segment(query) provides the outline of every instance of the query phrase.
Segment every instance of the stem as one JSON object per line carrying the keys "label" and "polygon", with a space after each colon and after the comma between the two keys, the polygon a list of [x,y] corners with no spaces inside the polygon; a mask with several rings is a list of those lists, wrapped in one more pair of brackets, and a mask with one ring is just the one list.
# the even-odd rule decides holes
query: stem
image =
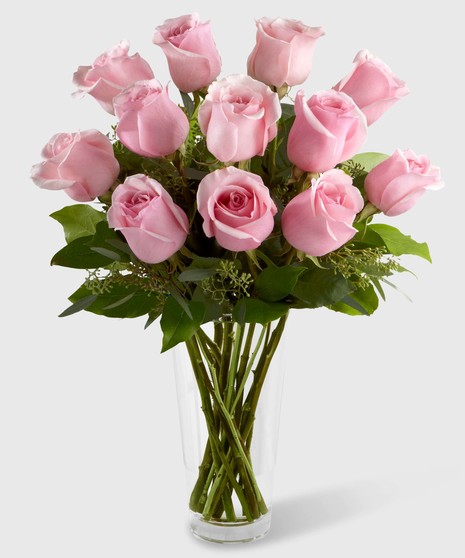
{"label": "stem", "polygon": [[[236,476],[231,467],[221,447],[221,443],[218,435],[215,429],[215,425],[211,409],[211,401],[209,395],[212,395],[212,387],[207,374],[195,335],[185,343],[186,344],[199,388],[202,400],[202,407],[206,420],[209,437],[212,447],[216,469],[219,470],[220,466],[215,457],[219,458],[226,472],[228,478],[234,488],[243,508],[244,513],[249,521],[253,519],[248,502],[241,487],[236,480]],[[213,365],[211,371],[214,377],[214,369]],[[204,356],[210,365],[208,358],[204,353]]]}

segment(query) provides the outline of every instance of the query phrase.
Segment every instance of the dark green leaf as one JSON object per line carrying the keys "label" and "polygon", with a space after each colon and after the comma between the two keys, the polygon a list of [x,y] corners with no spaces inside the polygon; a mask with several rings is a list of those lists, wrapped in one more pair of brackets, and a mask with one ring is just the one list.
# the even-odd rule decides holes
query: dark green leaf
{"label": "dark green leaf", "polygon": [[325,306],[329,306],[340,300],[345,296],[354,290],[353,285],[341,275],[331,270],[317,268],[309,270],[298,277],[298,281],[292,292],[293,295],[304,302],[308,308],[315,308]]}
{"label": "dark green leaf", "polygon": [[330,307],[333,310],[351,315],[365,315],[367,316],[373,314],[378,307],[379,303],[378,297],[373,287],[371,285],[364,289],[359,289],[347,295]]}
{"label": "dark green leaf", "polygon": [[201,281],[209,277],[213,276],[216,272],[216,268],[198,268],[191,266],[180,274],[178,278],[181,282],[185,282],[192,281],[192,282]]}
{"label": "dark green leaf", "polygon": [[115,261],[121,261],[121,256],[117,253],[113,251],[106,248],[100,247],[94,247],[90,247],[91,250],[108,258]]}
{"label": "dark green leaf", "polygon": [[87,236],[91,236],[95,233],[97,223],[106,220],[106,216],[104,212],[99,211],[88,205],[80,204],[68,206],[60,210],[49,215],[61,224],[64,230],[66,242],[69,243],[78,238]]}
{"label": "dark green leaf", "polygon": [[419,243],[411,238],[412,237],[402,234],[397,228],[384,224],[371,224],[368,228],[375,232],[383,241],[389,252],[395,256],[406,254],[416,255],[425,259],[431,263],[431,258],[428,246],[426,243]]}
{"label": "dark green leaf", "polygon": [[298,267],[286,266],[279,268],[267,268],[259,274],[255,282],[256,291],[260,298],[266,301],[275,302],[281,300],[290,294],[294,288],[300,275],[307,269],[303,267]]}
{"label": "dark green leaf", "polygon": [[113,260],[92,250],[88,244],[92,239],[92,237],[81,237],[74,240],[54,255],[51,261],[51,265],[57,265],[71,268],[84,269],[95,269],[100,267],[104,267],[110,264]]}
{"label": "dark green leaf", "polygon": [[233,312],[233,320],[242,324],[245,323],[255,323],[266,324],[281,317],[289,311],[289,307],[287,304],[281,303],[266,302],[258,299],[250,298],[243,298],[235,305]]}
{"label": "dark green leaf", "polygon": [[203,318],[202,323],[206,323],[212,321],[219,320],[225,313],[225,308],[217,301],[212,298],[209,294],[205,293],[201,287],[197,286],[194,291],[192,298],[195,301],[200,302],[204,305],[205,309],[205,313]]}
{"label": "dark green leaf", "polygon": [[103,309],[105,310],[109,310],[115,308],[124,304],[135,296],[135,292],[133,292],[128,295],[117,301],[104,307]]}
{"label": "dark green leaf", "polygon": [[[132,285],[129,287],[114,284],[109,292],[96,295],[91,295],[96,299],[85,309],[88,311],[98,315],[115,318],[133,318],[141,316],[150,312],[157,308],[159,304],[158,298],[153,294],[141,290],[136,286]],[[91,294],[91,291],[83,285],[69,297],[72,302],[77,302]]]}
{"label": "dark green leaf", "polygon": [[60,314],[59,317],[65,317],[86,309],[97,299],[97,295],[89,295],[82,298],[74,303]]}
{"label": "dark green leaf", "polygon": [[195,105],[193,100],[188,93],[187,93],[180,91],[181,96],[184,106],[185,107],[189,117],[190,118],[194,112],[195,108]]}
{"label": "dark green leaf", "polygon": [[163,333],[162,352],[169,350],[178,344],[191,338],[200,326],[204,317],[205,308],[202,303],[195,301],[188,302],[192,318],[190,318],[179,304],[173,297],[169,297],[166,301],[163,310],[160,323]]}
{"label": "dark green leaf", "polygon": [[106,247],[110,240],[121,240],[117,232],[109,228],[106,220],[97,223],[94,236],[80,237],[74,240],[52,257],[51,265],[58,265],[66,267],[82,269],[94,269],[107,266],[114,261],[118,256],[118,261],[129,261],[128,254],[118,249],[110,250]]}

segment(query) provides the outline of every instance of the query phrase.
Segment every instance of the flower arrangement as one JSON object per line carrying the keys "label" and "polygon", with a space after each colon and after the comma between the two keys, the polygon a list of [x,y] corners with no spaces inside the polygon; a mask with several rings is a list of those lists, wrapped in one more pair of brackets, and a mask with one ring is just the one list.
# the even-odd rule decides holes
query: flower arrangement
{"label": "flower arrangement", "polygon": [[[304,83],[311,70],[313,51],[324,30],[294,20],[261,18],[257,22],[256,43],[247,61],[247,75],[235,74],[220,78],[221,62],[208,22],[201,22],[196,13],[165,21],[156,30],[152,41],[163,50],[183,104],[173,101],[168,86],[158,83],[148,62],[138,54],[129,55],[129,44],[124,40],[98,57],[92,65],[79,67],[75,73],[76,96],[90,95],[118,121],[107,136],[95,129],[54,135],[42,150],[43,161],[32,167],[32,180],[41,188],[64,191],[76,202],[50,215],[64,227],[66,245],[53,256],[51,264],[88,270],[83,284],[69,297],[72,304],[60,316],[84,310],[108,317],[130,318],[147,315],[147,327],[159,318],[163,333],[162,352],[184,343],[190,358],[209,433],[190,501],[190,508],[204,520],[254,522],[267,514],[268,508],[256,478],[251,457],[253,426],[263,384],[290,310],[321,307],[355,316],[373,314],[393,273],[405,271],[398,258],[408,253],[430,260],[427,243],[419,243],[389,224],[374,221],[378,215],[393,217],[410,210],[425,191],[442,187],[440,172],[426,156],[398,148],[392,155],[360,152],[370,126],[409,91],[385,63],[365,50],[357,53],[352,70],[332,88],[308,94],[301,89],[291,98],[290,87]],[[213,335],[205,333],[208,324],[213,323]]]}

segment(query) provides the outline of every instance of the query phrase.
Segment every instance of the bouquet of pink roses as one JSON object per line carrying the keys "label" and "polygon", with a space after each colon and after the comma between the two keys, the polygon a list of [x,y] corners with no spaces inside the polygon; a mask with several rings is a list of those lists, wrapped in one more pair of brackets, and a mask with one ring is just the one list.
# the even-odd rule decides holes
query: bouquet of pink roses
{"label": "bouquet of pink roses", "polygon": [[[397,257],[407,253],[430,259],[428,247],[387,224],[371,222],[378,213],[392,218],[412,208],[425,191],[442,187],[439,169],[425,156],[399,148],[391,155],[359,152],[367,136],[368,127],[409,91],[383,62],[365,50],[357,53],[352,70],[331,89],[309,93],[299,89],[292,101],[290,87],[303,83],[310,73],[314,48],[325,31],[293,20],[261,18],[257,22],[257,40],[247,62],[247,75],[237,74],[219,78],[222,64],[208,24],[194,14],[169,20],[157,28],[152,41],[165,52],[173,82],[179,90],[182,105],[171,99],[168,86],[158,83],[148,63],[138,54],[129,55],[129,44],[123,41],[98,57],[92,65],[79,67],[74,76],[78,96],[89,94],[118,121],[108,136],[96,130],[57,134],[43,147],[43,161],[33,166],[32,179],[41,188],[64,191],[76,202],[50,215],[64,227],[66,245],[53,256],[51,264],[88,270],[83,284],[69,297],[72,304],[61,316],[83,310],[110,317],[147,316],[147,326],[160,317],[164,352],[183,342],[187,348],[209,432],[190,500],[190,508],[204,522],[252,524],[269,513],[256,477],[251,456],[253,426],[264,381],[290,309],[322,307],[352,315],[372,315],[393,273],[404,271]],[[214,335],[206,334],[206,323],[213,323]]]}

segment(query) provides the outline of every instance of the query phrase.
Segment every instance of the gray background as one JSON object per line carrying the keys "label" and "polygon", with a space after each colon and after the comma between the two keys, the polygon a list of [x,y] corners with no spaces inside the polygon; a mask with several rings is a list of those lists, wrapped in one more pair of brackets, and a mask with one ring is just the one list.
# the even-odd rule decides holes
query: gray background
{"label": "gray background", "polygon": [[[320,2],[300,4],[271,1],[221,3],[114,1],[67,3],[46,0],[31,4],[15,3],[2,26],[1,140],[2,144],[2,342],[0,382],[0,555],[5,558],[146,557],[184,553],[196,556],[227,552],[261,556],[288,551],[319,557],[355,556],[359,558],[464,556],[465,488],[463,342],[463,216],[465,203],[463,177],[463,44],[458,43],[463,31],[452,1],[445,0],[428,9],[420,2]],[[325,311],[302,311],[291,316],[287,339],[287,363],[272,531],[264,541],[245,547],[223,549],[195,541],[185,528],[186,500],[171,354],[159,355],[161,337],[158,325],[143,331],[144,320],[111,320],[84,313],[62,320],[56,317],[67,305],[66,299],[85,276],[79,271],[48,267],[49,259],[63,244],[60,226],[47,216],[72,201],[62,192],[39,191],[28,179],[30,165],[39,161],[41,148],[55,132],[94,128],[106,133],[115,121],[92,99],[72,100],[71,75],[79,64],[86,64],[123,37],[150,62],[159,81],[168,81],[167,65],[161,50],[150,43],[153,31],[164,19],[193,11],[212,21],[214,35],[223,59],[223,74],[242,72],[255,39],[254,17],[283,15],[326,27],[327,35],[317,42],[313,72],[304,86],[307,93],[330,87],[349,71],[355,52],[366,47],[387,62],[408,84],[412,92],[371,127],[364,149],[391,153],[397,146],[425,153],[442,168],[446,189],[427,194],[411,212],[393,219],[380,219],[429,244],[434,264],[410,257],[402,260],[419,278],[404,274],[395,281],[414,302],[389,289],[388,300],[372,318],[352,318]]]}

